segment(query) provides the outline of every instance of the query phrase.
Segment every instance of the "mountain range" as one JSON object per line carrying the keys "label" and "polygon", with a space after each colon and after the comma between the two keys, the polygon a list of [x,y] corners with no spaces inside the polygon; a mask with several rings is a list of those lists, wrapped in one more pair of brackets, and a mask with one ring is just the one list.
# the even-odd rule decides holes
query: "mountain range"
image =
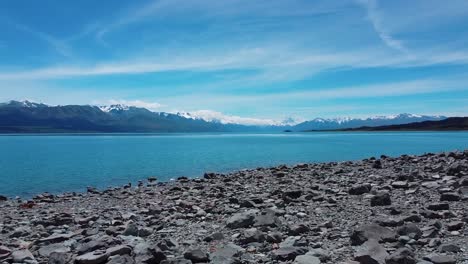
{"label": "mountain range", "polygon": [[291,118],[287,123],[264,125],[245,125],[237,123],[228,123],[217,120],[206,120],[195,115],[176,113],[154,112],[147,109],[131,106],[119,105],[101,106],[79,105],[50,106],[45,104],[26,101],[12,101],[0,104],[0,133],[36,133],[81,132],[210,132],[270,132],[289,130],[294,131],[348,129],[366,126],[370,127],[405,124],[424,121],[435,121],[447,119],[443,116],[422,116],[410,114],[401,114],[393,116],[382,116],[362,119],[356,118],[349,118],[327,119],[319,118],[295,124]]}
{"label": "mountain range", "polygon": [[437,121],[425,121],[406,124],[392,125],[372,127],[368,127],[352,128],[344,129],[341,131],[418,131],[422,130],[427,131],[453,131],[468,130],[468,117],[451,117],[446,119]]}

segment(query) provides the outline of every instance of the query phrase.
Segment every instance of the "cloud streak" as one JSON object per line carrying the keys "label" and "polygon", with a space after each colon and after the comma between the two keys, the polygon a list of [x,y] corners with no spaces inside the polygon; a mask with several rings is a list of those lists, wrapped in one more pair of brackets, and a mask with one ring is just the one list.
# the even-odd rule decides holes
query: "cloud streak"
{"label": "cloud streak", "polygon": [[65,57],[72,57],[72,50],[68,44],[66,42],[59,39],[49,34],[40,31],[34,30],[31,28],[25,25],[8,20],[7,20],[9,24],[13,25],[15,28],[21,31],[25,32],[34,36],[45,42],[51,46],[56,52]]}
{"label": "cloud streak", "polygon": [[403,45],[402,41],[396,39],[391,36],[389,32],[384,28],[381,15],[379,13],[377,0],[356,0],[365,7],[367,13],[367,17],[371,23],[375,31],[383,42],[386,45],[390,48],[406,53],[408,52],[407,48]]}

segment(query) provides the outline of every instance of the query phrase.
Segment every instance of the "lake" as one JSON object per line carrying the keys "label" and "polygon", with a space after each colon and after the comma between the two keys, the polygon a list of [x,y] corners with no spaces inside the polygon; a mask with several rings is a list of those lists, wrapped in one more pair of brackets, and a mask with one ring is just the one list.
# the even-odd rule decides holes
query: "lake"
{"label": "lake", "polygon": [[316,132],[312,133],[244,134],[102,134],[80,135],[76,134],[58,135],[0,135],[0,195],[28,197],[44,192],[58,193],[76,191],[85,191],[87,186],[102,188],[121,185],[155,176],[161,181],[168,181],[179,176],[200,177],[205,172],[228,172],[241,169],[287,164],[334,161],[357,160],[383,154],[393,156],[404,154],[420,154],[431,152],[468,149],[468,132]]}

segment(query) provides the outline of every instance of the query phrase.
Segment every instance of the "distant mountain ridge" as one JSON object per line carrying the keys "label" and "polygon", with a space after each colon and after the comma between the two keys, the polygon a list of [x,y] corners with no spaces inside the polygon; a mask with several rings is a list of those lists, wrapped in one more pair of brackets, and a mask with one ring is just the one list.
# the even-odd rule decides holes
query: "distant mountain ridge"
{"label": "distant mountain ridge", "polygon": [[107,133],[116,132],[277,132],[287,130],[295,131],[316,130],[329,130],[354,128],[366,126],[370,127],[386,125],[405,124],[416,122],[442,120],[446,118],[442,116],[420,116],[409,114],[402,114],[386,117],[376,117],[363,119],[353,118],[324,119],[319,118],[293,125],[294,119],[288,119],[278,124],[266,125],[245,125],[233,123],[223,123],[216,120],[208,120],[185,113],[179,113],[153,112],[147,109],[119,104],[107,106],[75,105],[53,106],[27,101],[12,101],[5,103],[0,103],[0,133],[43,133],[66,132],[103,132]]}
{"label": "distant mountain ridge", "polygon": [[331,130],[362,127],[366,126],[371,127],[388,125],[401,124],[407,124],[415,122],[428,121],[436,121],[448,118],[444,116],[434,116],[416,115],[405,113],[392,116],[380,116],[365,118],[344,118],[328,119],[318,118],[295,125],[293,128],[295,131],[318,130]]}
{"label": "distant mountain ridge", "polygon": [[468,117],[453,117],[438,121],[429,121],[417,122],[408,124],[394,125],[383,126],[373,127],[364,127],[356,128],[344,129],[344,131],[416,131],[420,130],[431,131],[449,131],[468,130]]}

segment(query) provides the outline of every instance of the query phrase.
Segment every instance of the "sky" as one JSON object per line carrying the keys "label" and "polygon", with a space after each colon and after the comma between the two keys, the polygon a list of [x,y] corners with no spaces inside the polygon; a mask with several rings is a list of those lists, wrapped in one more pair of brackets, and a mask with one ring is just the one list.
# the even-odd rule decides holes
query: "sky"
{"label": "sky", "polygon": [[48,0],[0,0],[0,101],[27,100],[55,105],[76,104],[106,105],[116,103],[145,107],[154,111],[187,112],[202,116],[236,119],[248,123],[268,123],[290,118],[304,120],[319,117],[361,117],[405,113],[464,116],[468,114],[468,0],[441,1],[437,0],[255,0],[149,0],[127,1],[122,0],[78,1]]}

